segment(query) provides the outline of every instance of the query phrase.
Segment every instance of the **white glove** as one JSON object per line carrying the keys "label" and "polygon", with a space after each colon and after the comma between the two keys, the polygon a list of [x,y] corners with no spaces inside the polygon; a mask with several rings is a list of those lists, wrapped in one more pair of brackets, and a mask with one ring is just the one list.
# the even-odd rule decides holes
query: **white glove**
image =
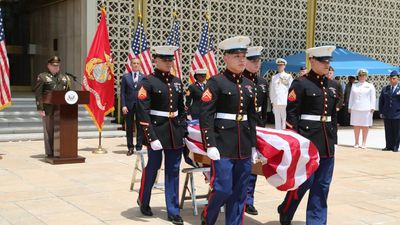
{"label": "white glove", "polygon": [[255,147],[252,147],[252,151],[251,160],[253,164],[256,164],[260,157],[259,158],[259,154]]}
{"label": "white glove", "polygon": [[220,160],[220,154],[217,148],[215,147],[209,147],[211,148],[207,148],[207,156],[212,160]]}
{"label": "white glove", "polygon": [[156,151],[158,150],[162,150],[163,148],[161,142],[159,140],[155,140],[155,141],[150,142],[151,149]]}

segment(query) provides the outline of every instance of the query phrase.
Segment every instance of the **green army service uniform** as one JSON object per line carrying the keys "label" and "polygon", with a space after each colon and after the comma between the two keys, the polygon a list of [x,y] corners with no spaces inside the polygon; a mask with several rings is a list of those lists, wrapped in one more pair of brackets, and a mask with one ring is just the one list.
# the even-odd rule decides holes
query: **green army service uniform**
{"label": "green army service uniform", "polygon": [[53,150],[54,128],[54,109],[52,105],[47,104],[43,103],[43,96],[44,96],[54,90],[70,90],[72,82],[70,77],[64,74],[57,73],[53,75],[49,72],[45,72],[38,75],[35,87],[35,92],[37,111],[45,111],[45,116],[41,119],[43,120],[44,136],[45,148],[45,152],[47,156],[53,156],[54,148]]}

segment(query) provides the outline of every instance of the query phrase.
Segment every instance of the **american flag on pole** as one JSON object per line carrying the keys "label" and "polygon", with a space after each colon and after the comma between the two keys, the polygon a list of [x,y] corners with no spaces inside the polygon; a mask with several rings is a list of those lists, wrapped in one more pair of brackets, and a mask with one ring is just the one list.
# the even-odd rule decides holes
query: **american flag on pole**
{"label": "american flag on pole", "polygon": [[11,105],[11,99],[10,82],[9,63],[7,55],[5,40],[4,26],[2,13],[2,9],[0,7],[0,110],[1,110]]}
{"label": "american flag on pole", "polygon": [[[278,130],[266,128],[256,127],[257,131],[257,149],[262,157],[262,171],[268,183],[275,187],[277,189],[283,191],[295,190],[311,176],[317,169],[319,165],[319,154],[317,148],[312,142],[293,131],[289,130]],[[190,152],[202,155],[207,155],[202,143],[200,128],[198,124],[192,124],[187,127],[189,133],[185,140],[186,146]],[[194,162],[194,158],[190,158],[194,154],[189,154],[189,158]]]}
{"label": "american flag on pole", "polygon": [[209,30],[209,26],[210,22],[208,17],[207,16],[207,20],[204,24],[202,30],[198,47],[194,55],[194,57],[191,65],[190,74],[190,83],[195,83],[194,74],[197,69],[207,69],[208,71],[207,75],[209,76],[213,76],[217,74],[217,68],[214,55],[212,37]]}
{"label": "american flag on pole", "polygon": [[175,18],[173,22],[172,28],[167,38],[166,45],[168,45],[177,46],[178,48],[174,53],[174,59],[173,66],[170,73],[182,79],[182,72],[181,57],[180,38],[180,22]]}
{"label": "american flag on pole", "polygon": [[152,57],[151,56],[149,43],[148,42],[144,31],[144,27],[142,22],[140,18],[139,18],[137,26],[134,37],[133,38],[132,43],[129,49],[128,60],[126,66],[127,73],[132,71],[131,64],[131,60],[137,58],[141,59],[140,60],[140,64],[142,72],[146,75],[153,73]]}

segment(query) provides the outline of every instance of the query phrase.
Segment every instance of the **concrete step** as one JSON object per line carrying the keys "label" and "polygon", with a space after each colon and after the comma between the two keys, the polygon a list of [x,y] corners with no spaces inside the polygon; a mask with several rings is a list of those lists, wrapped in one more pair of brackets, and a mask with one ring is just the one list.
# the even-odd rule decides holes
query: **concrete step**
{"label": "concrete step", "polygon": [[[23,134],[25,135],[17,134],[0,134],[0,142],[17,141],[38,140],[43,140],[43,133],[31,133],[27,134]],[[115,131],[103,131],[102,134],[102,138],[115,137],[122,137],[126,136],[124,131],[117,130],[119,131],[113,130]],[[99,134],[98,131],[90,131],[86,132],[78,132],[78,137],[79,139],[84,138],[98,138]]]}
{"label": "concrete step", "polygon": [[[42,121],[37,112],[34,93],[30,92],[18,93],[13,94],[12,105],[4,110],[0,111],[0,141],[13,141],[36,140],[43,140],[43,128]],[[94,124],[92,119],[83,105],[78,105],[78,138],[98,138],[99,134],[97,128]],[[118,130],[122,125],[111,123],[114,117],[105,117],[105,120],[103,128],[102,137],[120,137],[125,136],[125,131]]]}
{"label": "concrete step", "polygon": [[[29,117],[36,116],[38,117],[39,115],[35,107],[35,110],[27,110],[21,111],[23,110],[7,111],[0,111],[0,118],[17,117]],[[86,116],[90,114],[84,109],[78,111],[78,116]]]}
{"label": "concrete step", "polygon": [[[42,125],[42,119],[37,116],[28,116],[26,117],[11,117],[7,118],[3,117],[0,117],[0,128],[9,127],[25,127],[38,126],[38,124]],[[78,117],[78,123],[81,125],[88,125],[93,124],[93,119],[89,116],[82,116]],[[106,117],[105,119],[105,123],[109,123],[114,118],[110,117]]]}
{"label": "concrete step", "polygon": [[[4,127],[0,129],[0,134],[16,134],[37,133],[43,133],[43,127],[41,123],[38,123],[37,126],[33,126],[25,127],[27,126],[21,127]],[[96,131],[97,127],[92,123],[91,125],[87,125],[79,124],[78,127],[78,131],[82,132],[91,131]],[[110,124],[105,124],[103,127],[103,131],[117,131],[120,127],[121,129],[121,125],[109,123]]]}

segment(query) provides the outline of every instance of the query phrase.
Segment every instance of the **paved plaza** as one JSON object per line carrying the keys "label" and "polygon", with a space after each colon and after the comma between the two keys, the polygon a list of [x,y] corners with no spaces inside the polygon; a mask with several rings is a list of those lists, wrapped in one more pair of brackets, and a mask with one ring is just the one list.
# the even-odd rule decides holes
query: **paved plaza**
{"label": "paved plaza", "polygon": [[[164,192],[154,188],[151,201],[154,217],[142,217],[136,204],[138,184],[137,182],[133,192],[129,190],[135,156],[126,157],[125,138],[103,138],[103,147],[109,150],[107,154],[98,155],[91,152],[98,144],[98,139],[79,139],[79,155],[86,157],[86,164],[51,165],[43,161],[43,141],[0,142],[0,152],[3,158],[0,162],[0,225],[12,224],[25,225],[52,224],[56,225],[97,224],[123,225],[128,224],[145,224],[152,225],[171,224],[166,219]],[[329,199],[329,224],[337,225],[380,224],[400,225],[400,153],[378,151],[377,148],[384,147],[384,133],[380,124],[371,129],[367,145],[369,149],[355,149],[348,146],[353,144],[352,130],[347,128],[340,129],[334,176]],[[245,216],[245,225],[257,224],[279,225],[276,208],[285,195],[271,186],[260,176],[255,195],[255,205],[259,211],[259,216]],[[187,201],[181,214],[187,224],[200,224],[200,217],[192,214],[191,203]],[[306,199],[304,199],[294,219],[293,225],[305,225],[305,209]],[[208,187],[202,175],[196,174],[195,178],[198,194],[206,193]],[[218,224],[224,224],[224,213],[220,213]],[[185,176],[181,173],[181,190]],[[183,161],[182,168],[189,167]],[[162,173],[158,182],[162,182],[163,178]]]}

